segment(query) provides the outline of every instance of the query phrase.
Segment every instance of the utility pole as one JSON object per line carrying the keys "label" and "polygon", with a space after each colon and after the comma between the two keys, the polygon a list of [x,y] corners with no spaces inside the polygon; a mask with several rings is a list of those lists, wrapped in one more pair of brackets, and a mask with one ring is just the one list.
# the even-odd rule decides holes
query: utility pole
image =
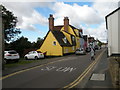
{"label": "utility pole", "polygon": [[[4,51],[3,44],[3,38],[4,38],[3,34],[3,30],[2,17],[2,8],[0,4],[0,77],[2,77],[2,71],[4,68],[3,55],[3,49]],[[2,80],[0,80],[0,89],[2,89]]]}
{"label": "utility pole", "polygon": [[0,4],[0,63],[1,65],[0,66],[3,66],[1,67],[0,68],[2,69],[0,70],[4,70],[4,20],[2,18],[2,6]]}

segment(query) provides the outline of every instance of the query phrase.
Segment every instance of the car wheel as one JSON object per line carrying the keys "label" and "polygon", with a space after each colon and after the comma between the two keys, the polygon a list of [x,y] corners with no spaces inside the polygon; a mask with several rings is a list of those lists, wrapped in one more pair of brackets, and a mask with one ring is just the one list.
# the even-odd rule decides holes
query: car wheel
{"label": "car wheel", "polygon": [[35,56],[35,60],[39,59],[37,58],[39,57]]}

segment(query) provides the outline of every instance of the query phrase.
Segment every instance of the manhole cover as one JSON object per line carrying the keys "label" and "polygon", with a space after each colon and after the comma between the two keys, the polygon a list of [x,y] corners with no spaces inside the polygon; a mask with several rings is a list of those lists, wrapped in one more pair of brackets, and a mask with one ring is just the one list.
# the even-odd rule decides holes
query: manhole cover
{"label": "manhole cover", "polygon": [[90,80],[103,81],[105,80],[105,74],[92,74],[92,76]]}

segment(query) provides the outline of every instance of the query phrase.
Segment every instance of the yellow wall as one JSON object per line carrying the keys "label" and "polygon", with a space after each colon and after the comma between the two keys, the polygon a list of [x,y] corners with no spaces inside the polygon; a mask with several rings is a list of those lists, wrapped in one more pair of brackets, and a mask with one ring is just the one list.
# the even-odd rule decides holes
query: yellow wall
{"label": "yellow wall", "polygon": [[[74,35],[76,39],[76,49],[80,48],[80,37],[78,37],[77,38],[75,34],[76,33],[78,36],[79,36],[78,30],[76,29],[75,28],[73,32],[73,29],[69,26],[68,27],[68,32],[73,35]],[[68,38],[70,37],[68,35],[64,33],[64,34],[67,38],[68,40],[72,41],[69,39]],[[64,27],[62,27],[61,31],[65,30],[64,29]],[[74,34],[74,31],[76,32]],[[73,42],[69,42],[71,43]]]}
{"label": "yellow wall", "polygon": [[[63,53],[65,54],[70,53],[74,53],[76,49],[76,47],[74,46],[73,47],[68,47],[63,47]],[[73,48],[74,47],[74,51]]]}
{"label": "yellow wall", "polygon": [[[73,46],[72,47],[63,47],[63,53],[65,54],[70,53],[74,53],[76,49],[76,48],[77,47]],[[73,47],[74,47],[74,49],[73,51]]]}
{"label": "yellow wall", "polygon": [[[73,35],[75,36],[75,35],[72,28],[69,26],[68,27],[68,32]],[[62,27],[61,30],[62,32],[64,29],[64,27]]]}
{"label": "yellow wall", "polygon": [[79,31],[76,29],[74,29],[75,33],[79,36]]}
{"label": "yellow wall", "polygon": [[79,49],[80,47],[80,38],[78,37],[76,37],[76,49]]}
{"label": "yellow wall", "polygon": [[[40,49],[36,50],[39,51],[43,52],[43,53],[47,51],[47,54],[45,55],[50,56],[62,56],[63,55],[62,52],[62,48],[59,44],[57,40],[55,38],[51,32],[52,31],[50,31],[42,45]],[[53,41],[56,41],[56,45],[53,45]]]}

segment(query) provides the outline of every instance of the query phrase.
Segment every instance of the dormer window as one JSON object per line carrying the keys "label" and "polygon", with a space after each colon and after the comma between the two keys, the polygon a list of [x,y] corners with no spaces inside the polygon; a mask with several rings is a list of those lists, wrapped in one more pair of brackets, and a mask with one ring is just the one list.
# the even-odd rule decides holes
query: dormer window
{"label": "dormer window", "polygon": [[64,43],[67,43],[67,40],[65,36],[63,39]]}
{"label": "dormer window", "polygon": [[55,46],[56,45],[56,41],[53,41],[53,45]]}
{"label": "dormer window", "polygon": [[75,41],[75,37],[73,36],[72,35],[72,40]]}

